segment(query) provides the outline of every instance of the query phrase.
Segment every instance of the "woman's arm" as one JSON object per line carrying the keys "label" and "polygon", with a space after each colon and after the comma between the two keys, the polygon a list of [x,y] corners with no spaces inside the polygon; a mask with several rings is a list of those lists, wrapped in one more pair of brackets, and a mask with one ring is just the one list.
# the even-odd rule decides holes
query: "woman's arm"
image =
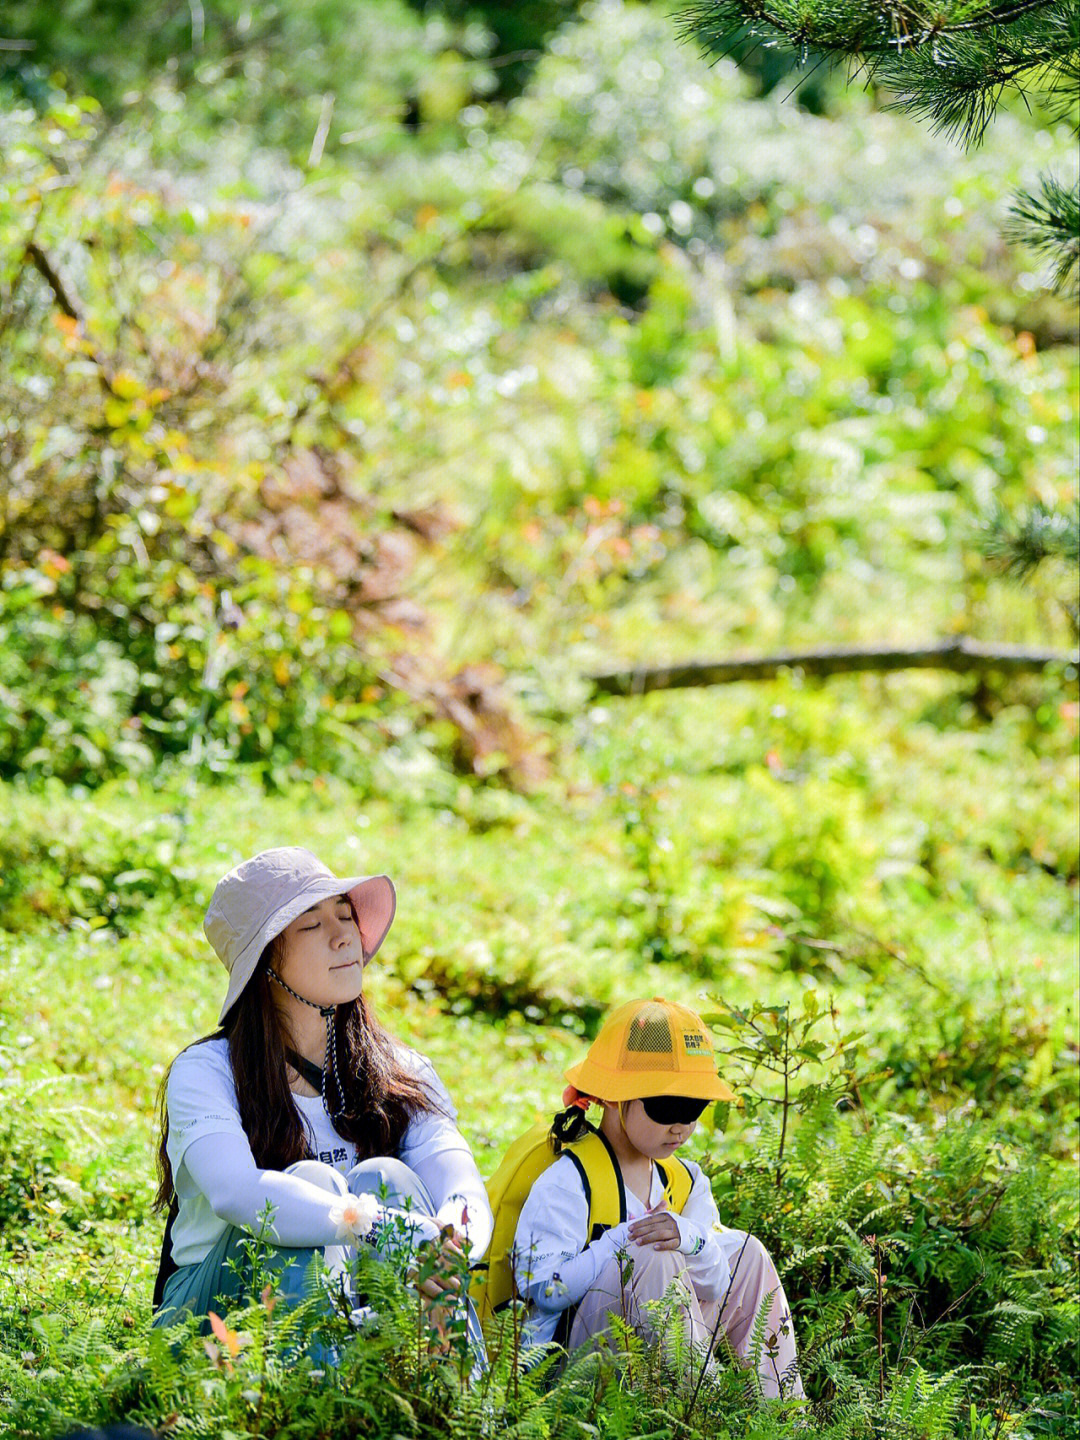
{"label": "woman's arm", "polygon": [[[204,1195],[218,1219],[259,1232],[268,1205],[271,1209],[270,1230],[275,1243],[284,1247],[311,1248],[352,1240],[352,1236],[339,1235],[337,1222],[330,1216],[343,1197],[286,1172],[258,1167],[246,1140],[231,1134],[204,1135],[188,1145],[182,1161],[191,1180]],[[439,1226],[429,1218],[379,1205],[379,1221],[400,1220],[414,1240],[434,1238]]]}
{"label": "woman's arm", "polygon": [[413,1168],[435,1199],[437,1220],[443,1225],[451,1225],[470,1242],[470,1259],[476,1261],[486,1251],[491,1239],[493,1220],[486,1188],[467,1143],[460,1137],[460,1145],[448,1144],[431,1156],[413,1162]]}
{"label": "woman's arm", "polygon": [[493,1219],[486,1188],[468,1144],[456,1124],[456,1111],[447,1091],[428,1060],[415,1052],[407,1052],[433,1102],[435,1109],[418,1115],[409,1125],[398,1157],[413,1169],[430,1192],[440,1224],[451,1225],[470,1242],[470,1257],[473,1262],[482,1256],[490,1243]]}
{"label": "woman's arm", "polygon": [[595,1283],[604,1266],[620,1252],[631,1250],[626,1223],[610,1228],[578,1254],[567,1259],[549,1255],[530,1258],[526,1252],[515,1266],[515,1273],[521,1293],[540,1310],[558,1312],[578,1303]]}
{"label": "woman's arm", "polygon": [[304,1180],[281,1171],[258,1168],[248,1143],[233,1134],[204,1135],[189,1144],[182,1160],[192,1182],[202,1192],[217,1217],[232,1225],[249,1227],[258,1231],[268,1204],[272,1209],[272,1236],[277,1244],[293,1247],[311,1247],[332,1244],[338,1239],[336,1225],[330,1218],[331,1209],[342,1197]]}

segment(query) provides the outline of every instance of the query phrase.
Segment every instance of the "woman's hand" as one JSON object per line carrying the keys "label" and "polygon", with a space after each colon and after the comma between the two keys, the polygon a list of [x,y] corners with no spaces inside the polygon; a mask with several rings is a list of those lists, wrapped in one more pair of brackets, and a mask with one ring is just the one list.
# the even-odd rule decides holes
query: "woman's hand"
{"label": "woman's hand", "polygon": [[432,1333],[430,1342],[433,1353],[449,1354],[451,1340],[448,1325],[462,1288],[461,1276],[467,1263],[462,1245],[463,1237],[450,1226],[446,1226],[435,1240],[424,1242],[417,1250],[417,1264],[411,1273],[410,1280],[417,1290],[425,1317]]}
{"label": "woman's hand", "polygon": [[424,1242],[417,1250],[417,1264],[410,1278],[419,1293],[430,1301],[439,1301],[461,1290],[461,1275],[465,1267],[465,1256],[461,1242],[462,1238],[452,1227],[447,1226],[440,1233],[438,1240]]}
{"label": "woman's hand", "polygon": [[650,1245],[657,1251],[670,1251],[679,1249],[681,1236],[675,1219],[667,1209],[665,1203],[662,1199],[656,1207],[651,1209],[645,1216],[629,1224],[628,1233],[631,1240],[636,1244],[643,1247]]}

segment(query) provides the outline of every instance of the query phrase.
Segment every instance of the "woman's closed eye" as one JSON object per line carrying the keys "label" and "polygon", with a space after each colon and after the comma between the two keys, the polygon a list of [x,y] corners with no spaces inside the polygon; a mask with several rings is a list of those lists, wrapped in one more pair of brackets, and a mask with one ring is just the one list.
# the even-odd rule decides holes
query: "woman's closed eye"
{"label": "woman's closed eye", "polygon": [[[355,924],[355,919],[351,912],[337,915],[338,923],[347,924]],[[317,919],[314,923],[299,927],[300,933],[311,932],[317,930],[320,926],[321,922]]]}

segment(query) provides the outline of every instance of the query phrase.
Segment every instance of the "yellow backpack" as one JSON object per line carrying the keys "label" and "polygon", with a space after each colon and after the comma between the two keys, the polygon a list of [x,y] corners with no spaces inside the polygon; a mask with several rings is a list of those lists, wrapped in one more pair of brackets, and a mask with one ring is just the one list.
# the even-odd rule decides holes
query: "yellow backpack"
{"label": "yellow backpack", "polygon": [[[606,1138],[587,1121],[579,1108],[574,1107],[555,1116],[553,1122],[539,1121],[512,1144],[486,1188],[494,1217],[494,1229],[486,1260],[473,1268],[469,1293],[484,1324],[518,1295],[513,1273],[512,1254],[520,1211],[536,1179],[561,1155],[566,1153],[577,1169],[589,1207],[588,1242],[626,1219],[625,1191],[617,1160]],[[689,1196],[694,1178],[685,1163],[674,1156],[666,1167],[654,1161],[664,1184],[664,1195],[668,1210],[680,1214]]]}

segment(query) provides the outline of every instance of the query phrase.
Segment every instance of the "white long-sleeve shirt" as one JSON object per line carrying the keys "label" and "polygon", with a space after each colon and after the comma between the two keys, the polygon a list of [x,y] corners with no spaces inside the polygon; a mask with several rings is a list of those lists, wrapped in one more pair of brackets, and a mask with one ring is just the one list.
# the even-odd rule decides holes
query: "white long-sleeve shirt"
{"label": "white long-sleeve shirt", "polygon": [[[169,1125],[168,1149],[179,1206],[172,1233],[173,1259],[178,1266],[197,1263],[208,1255],[228,1225],[258,1227],[269,1203],[275,1242],[283,1246],[316,1247],[337,1242],[337,1225],[329,1216],[339,1198],[302,1178],[257,1166],[241,1121],[226,1039],[219,1038],[189,1047],[173,1063],[167,1090]],[[468,1234],[474,1258],[483,1254],[491,1238],[492,1216],[484,1184],[467,1143],[456,1126],[456,1111],[432,1064],[419,1053],[399,1045],[397,1058],[420,1080],[437,1108],[416,1114],[407,1128],[396,1157],[415,1171],[433,1197],[438,1224],[451,1224]],[[313,1156],[344,1174],[356,1163],[356,1147],[336,1132],[319,1097],[292,1096],[306,1126]],[[425,1236],[439,1227],[410,1212],[411,1227]],[[386,1220],[395,1214],[384,1206]]]}
{"label": "white long-sleeve shirt", "polygon": [[[653,1166],[648,1206],[629,1188],[625,1189],[627,1220],[588,1244],[588,1204],[578,1171],[568,1156],[561,1156],[536,1180],[521,1210],[515,1236],[515,1277],[518,1289],[531,1305],[530,1340],[537,1344],[554,1338],[561,1310],[579,1303],[610,1259],[621,1250],[633,1255],[635,1247],[628,1234],[629,1223],[643,1217],[663,1200],[664,1187],[658,1171]],[[688,1276],[701,1300],[721,1299],[730,1281],[729,1250],[722,1237],[738,1235],[722,1226],[709,1183],[697,1163],[685,1161],[694,1181],[682,1213],[673,1216],[680,1234],[679,1250],[685,1257]]]}

